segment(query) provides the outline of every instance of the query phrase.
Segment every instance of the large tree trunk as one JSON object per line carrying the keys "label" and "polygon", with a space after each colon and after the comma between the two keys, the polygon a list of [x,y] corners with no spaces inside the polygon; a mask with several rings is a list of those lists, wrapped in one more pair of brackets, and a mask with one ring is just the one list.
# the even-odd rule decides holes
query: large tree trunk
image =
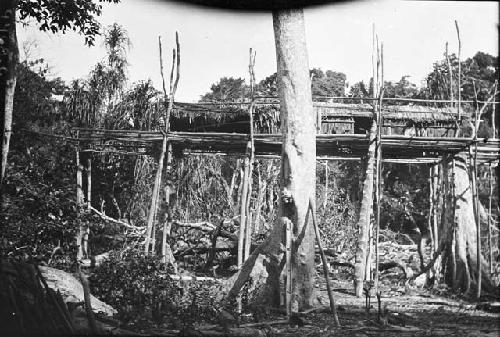
{"label": "large tree trunk", "polygon": [[313,112],[307,53],[306,49],[303,10],[284,10],[273,13],[273,19],[276,47],[278,74],[278,84],[281,109],[281,123],[283,138],[281,171],[281,187],[282,195],[280,220],[276,222],[271,234],[266,241],[253,252],[243,266],[227,298],[229,300],[233,299],[247,280],[251,279],[250,300],[260,304],[265,303],[277,305],[280,299],[279,294],[280,276],[284,266],[283,251],[284,225],[288,219],[292,221],[294,241],[292,248],[292,311],[301,310],[312,306],[313,297],[314,265],[314,230],[311,223],[306,224],[305,219],[310,199],[314,200],[315,194],[316,151],[315,132],[315,117]]}
{"label": "large tree trunk", "polygon": [[370,275],[367,275],[367,267],[370,262],[368,259],[370,230],[371,226],[371,216],[373,212],[373,198],[374,176],[374,171],[376,148],[376,143],[375,139],[377,134],[377,124],[374,118],[369,133],[369,144],[366,168],[366,172],[363,187],[361,204],[357,226],[358,226],[358,234],[357,247],[355,257],[355,268],[354,272],[355,276],[354,284],[356,296],[361,297],[363,292],[363,288],[364,280]]}
{"label": "large tree trunk", "polygon": [[16,0],[2,0],[0,3],[0,17],[1,21],[0,34],[0,38],[2,42],[0,46],[0,120],[1,124],[0,129],[0,138],[2,145],[0,165],[0,202],[2,194],[2,183],[5,175],[11,132],[13,106],[16,83],[16,68],[18,61],[18,51],[15,16]]}
{"label": "large tree trunk", "polygon": [[273,12],[273,20],[275,36],[278,71],[278,84],[281,107],[281,121],[283,138],[281,172],[281,189],[282,193],[281,208],[281,216],[290,219],[294,225],[293,230],[294,242],[292,246],[292,309],[297,310],[312,306],[314,271],[314,248],[315,238],[312,223],[304,223],[310,199],[315,200],[316,148],[316,136],[315,117],[313,112],[311,88],[305,36],[304,18],[302,9]]}
{"label": "large tree trunk", "polygon": [[[442,224],[441,232],[439,235],[440,240],[446,240],[446,245],[443,251],[443,265],[445,282],[459,291],[468,292],[474,290],[477,285],[476,279],[477,269],[476,235],[477,229],[473,206],[473,200],[470,181],[465,159],[456,156],[454,166],[450,160],[444,166],[444,178],[448,180],[445,184],[445,188],[454,195],[445,195],[445,208],[450,209]],[[496,290],[488,272],[487,261],[481,256],[482,270],[482,290],[489,292],[495,292]]]}

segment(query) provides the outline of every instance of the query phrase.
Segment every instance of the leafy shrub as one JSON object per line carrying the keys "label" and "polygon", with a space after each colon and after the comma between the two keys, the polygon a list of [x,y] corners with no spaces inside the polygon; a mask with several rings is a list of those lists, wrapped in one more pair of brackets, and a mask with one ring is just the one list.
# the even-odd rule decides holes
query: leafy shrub
{"label": "leafy shrub", "polygon": [[217,316],[217,305],[223,293],[222,286],[218,283],[202,282],[204,283],[176,281],[169,276],[159,258],[154,256],[147,256],[138,250],[130,250],[122,253],[112,253],[110,258],[97,267],[90,279],[93,294],[114,307],[118,310],[118,319],[129,324],[133,328],[140,328],[143,323],[171,326],[178,329],[190,326],[197,322],[214,320]]}

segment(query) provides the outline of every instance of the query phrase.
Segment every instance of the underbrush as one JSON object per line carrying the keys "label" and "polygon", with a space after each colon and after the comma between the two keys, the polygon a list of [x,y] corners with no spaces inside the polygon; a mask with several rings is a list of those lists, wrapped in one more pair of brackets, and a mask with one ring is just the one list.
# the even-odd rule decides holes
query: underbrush
{"label": "underbrush", "polygon": [[92,294],[114,307],[119,312],[116,318],[132,329],[140,329],[153,325],[178,329],[184,329],[190,327],[195,323],[206,322],[212,322],[217,319],[220,303],[225,292],[221,283],[214,281],[202,281],[204,282],[174,280],[169,275],[160,259],[154,256],[147,256],[140,250],[129,250],[125,252],[115,252],[105,261],[94,270],[90,280]]}

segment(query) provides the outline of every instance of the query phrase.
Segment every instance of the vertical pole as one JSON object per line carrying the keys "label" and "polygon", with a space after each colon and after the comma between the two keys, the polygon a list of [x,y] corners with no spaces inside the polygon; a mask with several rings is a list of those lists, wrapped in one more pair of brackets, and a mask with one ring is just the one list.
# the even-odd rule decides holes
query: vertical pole
{"label": "vertical pole", "polygon": [[249,52],[249,67],[250,87],[251,103],[249,107],[249,114],[250,146],[248,155],[249,159],[248,175],[247,179],[248,189],[245,208],[247,217],[246,218],[247,224],[245,227],[245,242],[244,261],[248,258],[250,254],[251,245],[252,225],[251,202],[253,175],[254,153],[254,124],[253,120],[254,104],[254,90],[255,78],[254,69],[256,53],[250,47]]}
{"label": "vertical pole", "polygon": [[285,226],[286,226],[285,230],[286,254],[286,280],[285,278],[286,286],[286,308],[287,316],[290,317],[292,312],[292,251],[291,253],[292,245],[292,223],[289,218],[284,217],[285,221]]}
{"label": "vertical pole", "polygon": [[451,184],[452,208],[452,220],[453,224],[452,237],[451,250],[451,254],[452,262],[451,260],[452,287],[455,292],[457,287],[456,270],[456,222],[455,218],[456,210],[456,203],[455,182],[455,158],[453,158],[452,161]]}
{"label": "vertical pole", "polygon": [[[248,194],[248,181],[249,159],[247,155],[244,160],[244,166],[243,173],[241,179],[242,188],[241,192],[240,205],[240,224],[238,244],[238,255],[237,262],[238,270],[240,269],[245,259],[244,255],[245,243],[246,227],[247,223],[246,216],[246,201]],[[249,141],[247,144],[247,152],[251,146]]]}
{"label": "vertical pole", "polygon": [[438,165],[434,165],[433,168],[433,202],[434,206],[432,219],[433,237],[434,243],[435,241],[434,248],[434,252],[437,252],[439,244],[438,229],[438,214],[437,210],[438,196],[439,176],[440,174]]}
{"label": "vertical pole", "polygon": [[332,291],[330,281],[328,264],[325,256],[322,244],[320,233],[317,225],[316,212],[312,200],[309,203],[309,209],[311,213],[312,217],[315,234],[322,262],[326,285],[329,298],[330,308],[334,317],[335,326],[339,327],[340,325],[336,308],[335,302]]}
{"label": "vertical pole", "polygon": [[[473,206],[476,225],[476,241],[477,274],[476,279],[477,283],[476,294],[476,299],[479,299],[481,294],[481,278],[482,274],[481,251],[481,225],[479,209],[479,200],[477,182],[477,129],[476,127],[474,139],[475,140],[473,157],[472,164],[473,164],[472,171],[472,182],[473,202]],[[476,120],[477,118],[477,108],[476,110]],[[476,122],[476,126],[480,123]],[[472,148],[469,149],[472,151]]]}
{"label": "vertical pole", "polygon": [[[498,104],[495,99],[493,104],[492,117],[492,133],[493,133],[492,137],[493,139],[497,139],[496,132],[496,105]],[[496,85],[495,87],[495,93],[496,91]]]}
{"label": "vertical pole", "polygon": [[328,174],[329,176],[328,169],[328,160],[325,160],[324,164],[325,168],[325,184],[324,189],[323,208],[325,212],[326,210],[328,198],[328,191],[329,179]]}
{"label": "vertical pole", "polygon": [[[76,193],[77,213],[77,217],[80,217],[80,210],[83,205],[84,201],[84,196],[82,186],[82,174],[83,168],[80,161],[80,144],[78,143],[76,150],[76,185],[77,190]],[[79,228],[76,235],[77,253],[77,260],[83,259],[84,254],[83,249],[83,245],[82,247],[83,241],[84,229],[82,224],[80,220]],[[77,131],[77,139],[79,139],[79,131]]]}
{"label": "vertical pole", "polygon": [[172,165],[172,144],[169,142],[167,146],[166,161],[166,174],[165,172],[167,183],[165,189],[165,201],[167,209],[166,217],[163,221],[162,246],[162,251],[161,251],[163,263],[169,263],[173,262],[173,257],[171,254],[170,248],[168,245],[167,241],[170,236],[171,227],[172,221],[172,207],[170,199],[171,192],[170,188],[171,188],[170,174]]}
{"label": "vertical pole", "polygon": [[487,227],[488,229],[488,237],[489,259],[489,264],[490,272],[492,275],[494,271],[493,268],[493,256],[492,245],[491,224],[492,202],[493,193],[492,174],[492,165],[490,161],[489,166],[489,192],[488,213]]}
{"label": "vertical pole", "polygon": [[88,152],[87,165],[87,170],[86,168],[87,174],[87,205],[89,209],[91,206],[91,190],[92,184],[91,173],[92,169],[91,162],[92,153],[90,152]]}
{"label": "vertical pole", "polygon": [[459,28],[458,23],[455,19],[455,25],[457,33],[458,43],[458,108],[457,106],[458,118],[458,119],[460,123],[461,115],[461,62],[460,58],[461,54],[461,42]]}
{"label": "vertical pole", "polygon": [[434,179],[433,174],[433,166],[429,167],[429,176],[428,180],[429,186],[429,207],[428,224],[428,228],[431,240],[431,248],[432,252],[435,252],[435,244],[433,228],[434,210],[434,188],[433,183]]}

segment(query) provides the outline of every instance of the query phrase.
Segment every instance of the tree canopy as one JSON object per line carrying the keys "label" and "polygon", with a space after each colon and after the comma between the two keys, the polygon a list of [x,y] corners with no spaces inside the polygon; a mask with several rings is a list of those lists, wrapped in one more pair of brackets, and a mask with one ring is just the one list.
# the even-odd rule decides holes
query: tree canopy
{"label": "tree canopy", "polygon": [[34,1],[26,0],[20,0],[17,5],[20,20],[24,20],[28,18],[33,18],[37,20],[41,31],[61,32],[65,33],[69,29],[76,31],[85,37],[85,44],[92,46],[95,41],[95,36],[100,33],[100,26],[96,19],[102,12],[102,2],[119,3],[121,0],[99,0],[99,2],[90,0],[77,0],[65,1],[43,0]]}

